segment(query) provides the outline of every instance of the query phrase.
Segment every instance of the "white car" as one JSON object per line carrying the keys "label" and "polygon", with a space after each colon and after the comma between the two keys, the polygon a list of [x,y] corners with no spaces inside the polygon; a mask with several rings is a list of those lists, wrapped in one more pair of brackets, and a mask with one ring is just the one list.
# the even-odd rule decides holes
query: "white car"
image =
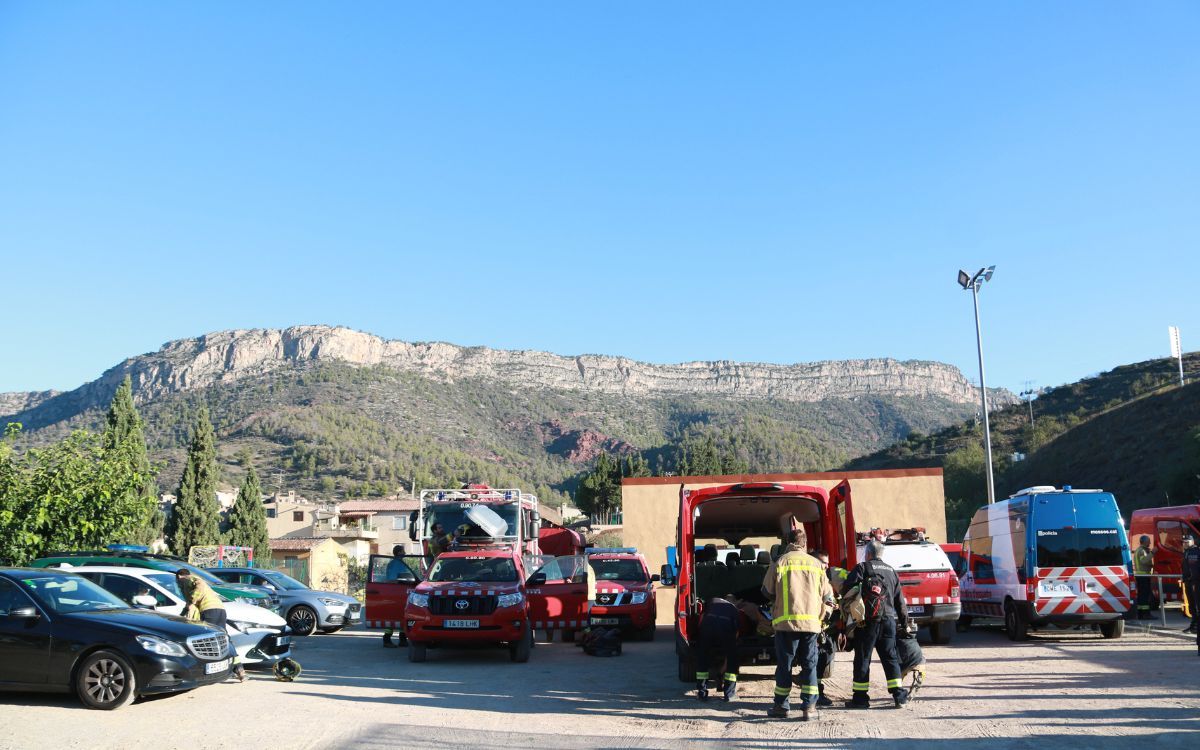
{"label": "white car", "polygon": [[[70,566],[69,570],[92,581],[135,608],[149,609],[168,615],[182,615],[186,602],[174,575],[168,572],[142,568],[114,566]],[[285,619],[263,607],[232,601],[220,596],[227,615],[226,628],[231,642],[243,665],[250,666],[256,665],[271,666],[290,657],[290,637]]]}

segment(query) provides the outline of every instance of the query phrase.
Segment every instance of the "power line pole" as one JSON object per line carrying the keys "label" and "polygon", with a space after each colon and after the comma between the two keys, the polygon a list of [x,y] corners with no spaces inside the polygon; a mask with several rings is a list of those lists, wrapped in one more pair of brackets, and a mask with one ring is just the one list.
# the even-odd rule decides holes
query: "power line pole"
{"label": "power line pole", "polygon": [[1025,389],[1019,394],[1027,400],[1029,408],[1030,423],[1031,427],[1035,426],[1035,423],[1032,403],[1033,397],[1038,392],[1032,388],[1034,381],[1030,380],[1025,380],[1023,383]]}

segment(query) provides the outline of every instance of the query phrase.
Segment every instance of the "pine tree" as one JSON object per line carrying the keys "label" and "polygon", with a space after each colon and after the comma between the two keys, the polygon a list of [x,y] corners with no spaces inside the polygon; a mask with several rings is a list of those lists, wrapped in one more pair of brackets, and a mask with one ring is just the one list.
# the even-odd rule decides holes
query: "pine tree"
{"label": "pine tree", "polygon": [[263,562],[269,558],[269,538],[265,508],[262,502],[262,492],[256,472],[251,464],[229,515],[230,528],[227,535],[227,544],[254,548],[254,559]]}
{"label": "pine tree", "polygon": [[106,427],[101,441],[105,456],[112,460],[129,461],[132,469],[142,478],[136,500],[128,506],[137,510],[141,516],[135,523],[131,531],[122,538],[112,541],[149,545],[161,536],[165,521],[164,515],[158,508],[156,473],[149,460],[144,435],[143,422],[133,402],[130,375],[126,376],[114,395],[106,417]]}
{"label": "pine tree", "polygon": [[172,550],[178,555],[186,557],[192,546],[219,545],[221,541],[219,526],[220,509],[216,496],[219,470],[216,461],[215,436],[207,408],[203,406],[197,415],[182,477],[177,492],[176,504],[171,518],[169,540]]}

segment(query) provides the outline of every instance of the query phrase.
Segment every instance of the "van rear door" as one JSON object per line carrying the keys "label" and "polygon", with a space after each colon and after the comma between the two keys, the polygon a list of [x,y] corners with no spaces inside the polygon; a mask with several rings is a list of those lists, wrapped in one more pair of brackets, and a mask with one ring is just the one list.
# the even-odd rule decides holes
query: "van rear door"
{"label": "van rear door", "polygon": [[843,480],[829,492],[832,510],[832,518],[827,520],[827,526],[830,530],[829,537],[833,542],[829,551],[831,564],[851,571],[857,563],[857,551],[855,541],[855,529],[851,491],[848,480]]}
{"label": "van rear door", "polygon": [[1034,606],[1039,616],[1090,614],[1123,614],[1131,607],[1128,541],[1123,531],[1115,499],[1109,493],[1078,493],[1037,498],[1033,503],[1035,523],[1031,531],[1034,549],[1036,589],[1030,592],[1036,597]]}

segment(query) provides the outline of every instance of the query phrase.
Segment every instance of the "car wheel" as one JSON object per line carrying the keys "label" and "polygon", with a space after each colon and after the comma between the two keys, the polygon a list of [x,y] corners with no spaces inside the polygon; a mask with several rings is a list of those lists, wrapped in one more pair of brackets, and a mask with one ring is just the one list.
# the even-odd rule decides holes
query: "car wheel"
{"label": "car wheel", "polygon": [[427,653],[427,649],[425,644],[417,643],[410,640],[408,644],[408,658],[410,662],[418,663],[426,661]]}
{"label": "car wheel", "polygon": [[1125,627],[1125,621],[1121,619],[1117,619],[1100,625],[1100,631],[1103,637],[1107,639],[1113,639],[1120,638],[1123,634]]}
{"label": "car wheel", "polygon": [[82,702],[90,708],[105,710],[111,710],[125,706],[136,697],[136,675],[126,660],[115,652],[104,650],[100,650],[87,656],[79,666],[75,683],[76,691]]}
{"label": "car wheel", "polygon": [[678,657],[678,677],[681,682],[692,683],[696,682],[696,663],[694,657],[690,654],[680,654]]}
{"label": "car wheel", "polygon": [[929,627],[932,639],[935,644],[945,645],[950,643],[954,630],[954,623],[948,621],[932,622]]}
{"label": "car wheel", "polygon": [[327,634],[332,634],[342,630],[344,626],[337,626],[335,627],[322,628],[322,633]]}
{"label": "car wheel", "polygon": [[512,661],[518,663],[523,663],[528,662],[532,647],[532,633],[527,627],[518,641],[510,646],[510,656]]}
{"label": "car wheel", "polygon": [[287,616],[287,620],[289,627],[295,635],[302,636],[307,636],[312,634],[316,630],[318,621],[317,614],[312,608],[305,605],[298,605],[290,610]]}
{"label": "car wheel", "polygon": [[1019,609],[1010,601],[1005,604],[1004,614],[1005,630],[1010,640],[1017,642],[1026,640],[1028,637],[1028,627]]}

